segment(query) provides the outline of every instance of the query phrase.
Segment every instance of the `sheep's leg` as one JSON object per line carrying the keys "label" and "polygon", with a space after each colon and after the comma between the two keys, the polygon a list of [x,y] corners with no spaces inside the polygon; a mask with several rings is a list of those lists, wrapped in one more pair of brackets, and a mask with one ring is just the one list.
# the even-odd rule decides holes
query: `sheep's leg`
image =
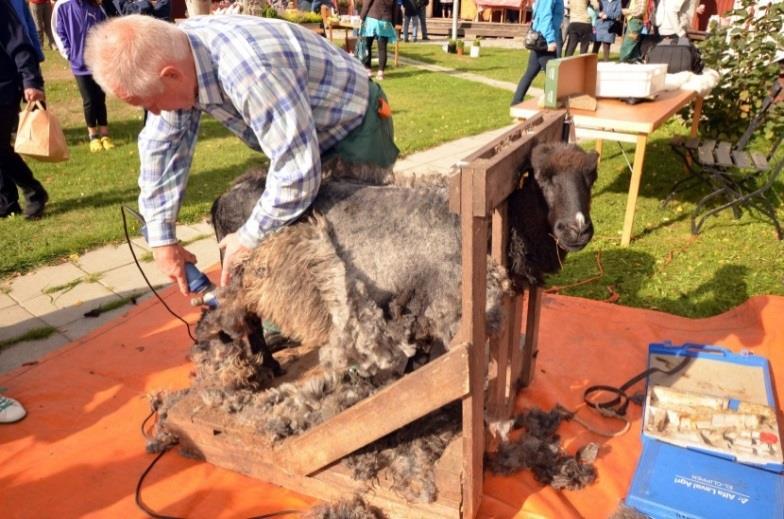
{"label": "sheep's leg", "polygon": [[261,354],[263,359],[262,366],[270,368],[274,376],[281,376],[286,373],[277,360],[275,360],[271,350],[266,343],[263,333],[263,328],[261,319],[255,314],[250,313],[245,315],[244,319],[248,333],[247,337],[250,345],[251,355]]}

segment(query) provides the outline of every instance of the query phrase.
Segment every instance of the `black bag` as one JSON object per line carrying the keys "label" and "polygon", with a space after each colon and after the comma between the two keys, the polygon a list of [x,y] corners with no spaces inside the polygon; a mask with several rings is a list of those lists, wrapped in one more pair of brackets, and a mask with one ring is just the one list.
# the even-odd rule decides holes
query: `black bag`
{"label": "black bag", "polygon": [[674,39],[665,39],[649,50],[646,63],[659,64],[663,63],[668,65],[667,74],[673,74],[685,71],[690,71],[698,74],[702,73],[704,66],[699,49],[690,43],[682,43]]}
{"label": "black bag", "polygon": [[547,50],[548,45],[546,40],[539,32],[535,31],[529,29],[528,33],[526,35],[524,43],[525,48],[531,50],[539,52],[543,52]]}

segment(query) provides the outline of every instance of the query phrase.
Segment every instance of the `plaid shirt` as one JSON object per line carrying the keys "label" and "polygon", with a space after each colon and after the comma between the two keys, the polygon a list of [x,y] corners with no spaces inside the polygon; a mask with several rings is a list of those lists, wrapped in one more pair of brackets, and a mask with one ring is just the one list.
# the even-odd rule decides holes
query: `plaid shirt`
{"label": "plaid shirt", "polygon": [[191,19],[179,25],[188,36],[195,61],[198,85],[197,103],[194,109],[163,112],[158,116],[151,114],[138,140],[141,162],[139,207],[146,221],[145,235],[150,246],[176,243],[175,226],[195,148],[201,112],[209,113],[252,148],[265,154],[270,162],[265,190],[247,222],[238,231],[241,244],[253,248],[267,234],[294,220],[308,208],[316,196],[321,180],[321,155],[334,146],[362,122],[368,104],[369,86],[366,72],[357,59],[331,45],[326,39],[288,22],[247,16],[207,16]]}

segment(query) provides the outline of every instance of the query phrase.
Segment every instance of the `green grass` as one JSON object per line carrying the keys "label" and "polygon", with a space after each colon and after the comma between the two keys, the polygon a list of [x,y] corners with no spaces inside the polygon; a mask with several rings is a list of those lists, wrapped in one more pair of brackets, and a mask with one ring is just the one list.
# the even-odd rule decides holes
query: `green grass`
{"label": "green grass", "polygon": [[[688,133],[683,125],[672,122],[653,135],[646,154],[646,164],[636,209],[631,247],[623,248],[619,245],[630,175],[617,144],[605,142],[599,178],[595,186],[591,214],[597,234],[585,250],[569,256],[562,274],[549,279],[550,286],[567,286],[598,276],[597,255],[603,269],[603,275],[594,281],[559,292],[592,299],[615,301],[623,305],[656,309],[684,316],[699,317],[714,315],[730,309],[756,294],[784,294],[784,242],[777,241],[773,225],[756,214],[744,213],[740,220],[733,220],[731,210],[709,219],[698,237],[690,233],[691,215],[696,203],[707,191],[698,188],[683,193],[664,210],[660,205],[674,182],[685,174],[682,163],[671,151],[668,142],[670,135]],[[634,146],[625,145],[631,160]],[[779,218],[784,218],[784,212],[779,205]]]}
{"label": "green grass", "polygon": [[22,334],[6,339],[0,341],[0,350],[22,342],[31,341],[42,340],[47,338],[57,331],[54,327],[47,326],[32,329]]}
{"label": "green grass", "polygon": [[[729,213],[710,219],[699,237],[690,235],[690,213],[705,191],[686,191],[665,210],[658,205],[675,181],[684,175],[683,167],[667,144],[670,134],[687,132],[683,125],[673,121],[652,136],[646,156],[646,164],[636,211],[632,245],[628,249],[619,246],[630,176],[616,143],[606,142],[591,211],[597,235],[585,251],[568,256],[563,273],[548,280],[551,287],[561,287],[561,293],[697,317],[717,314],[738,305],[754,294],[784,294],[784,246],[776,238],[771,224],[745,212],[737,222]],[[90,155],[82,122],[80,99],[71,75],[60,58],[49,52],[45,70],[50,105],[61,119],[71,147],[72,159],[64,164],[29,163],[52,196],[46,218],[34,223],[18,218],[0,219],[0,288],[7,277],[123,238],[119,206],[124,203],[136,207],[138,162],[135,140],[141,125],[141,112],[111,99],[109,106],[110,126],[119,147],[113,151]],[[397,144],[405,155],[450,140],[508,124],[509,92],[443,74],[427,72],[408,66],[390,67],[383,85],[393,107]],[[250,165],[265,161],[211,119],[204,118],[188,190],[180,216],[182,223],[204,219],[214,198]],[[525,66],[526,52],[483,47],[481,59],[446,55],[436,45],[401,45],[402,55],[515,83]],[[625,145],[632,160],[633,146]],[[757,143],[763,150],[767,143]]]}
{"label": "green grass", "polygon": [[[528,51],[521,49],[513,49],[493,48],[486,45],[481,47],[481,58],[472,58],[468,55],[470,43],[466,41],[466,50],[463,56],[444,53],[440,45],[430,45],[400,42],[400,56],[457,70],[463,72],[475,73],[492,79],[510,82],[516,84],[520,79],[527,66],[528,60]],[[544,74],[539,74],[531,85],[542,89],[544,85]]]}

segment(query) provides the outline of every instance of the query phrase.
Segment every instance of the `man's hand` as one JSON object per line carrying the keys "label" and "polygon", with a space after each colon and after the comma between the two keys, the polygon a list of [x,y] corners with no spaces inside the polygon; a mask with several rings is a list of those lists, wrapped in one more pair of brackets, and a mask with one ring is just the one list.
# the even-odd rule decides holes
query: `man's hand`
{"label": "man's hand", "polygon": [[220,284],[225,287],[229,282],[233,271],[235,267],[243,262],[250,256],[251,250],[240,243],[239,239],[236,233],[232,233],[225,236],[219,244],[219,248],[224,250],[223,263]]}
{"label": "man's hand", "polygon": [[153,247],[153,254],[157,268],[171,279],[176,282],[182,294],[186,296],[189,294],[188,282],[185,273],[185,262],[190,262],[195,264],[197,261],[196,256],[189,252],[181,245],[179,243],[157,247]]}
{"label": "man's hand", "polygon": [[547,49],[548,52],[555,52],[557,49],[557,43],[553,42],[553,43],[548,44]]}
{"label": "man's hand", "polygon": [[45,95],[44,91],[34,88],[24,88],[24,96],[25,100],[29,102],[42,101],[45,99]]}

